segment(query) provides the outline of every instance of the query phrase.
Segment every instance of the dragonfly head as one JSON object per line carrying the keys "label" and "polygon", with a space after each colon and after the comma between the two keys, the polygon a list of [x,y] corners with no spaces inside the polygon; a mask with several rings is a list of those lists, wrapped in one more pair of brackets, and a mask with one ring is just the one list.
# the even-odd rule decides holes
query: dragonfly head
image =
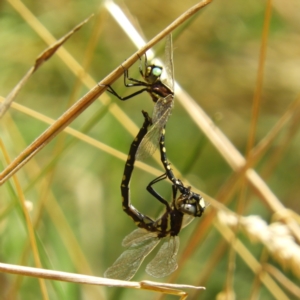
{"label": "dragonfly head", "polygon": [[202,196],[198,194],[191,191],[191,187],[186,188],[182,189],[181,194],[177,200],[176,201],[176,206],[178,210],[185,214],[191,215],[195,217],[200,217],[203,213],[205,209],[205,202]]}
{"label": "dragonfly head", "polygon": [[160,77],[162,73],[163,68],[160,66],[153,64],[152,65],[148,65],[146,69],[145,76],[146,77],[144,77],[147,82],[151,84],[157,82],[155,81],[160,80]]}

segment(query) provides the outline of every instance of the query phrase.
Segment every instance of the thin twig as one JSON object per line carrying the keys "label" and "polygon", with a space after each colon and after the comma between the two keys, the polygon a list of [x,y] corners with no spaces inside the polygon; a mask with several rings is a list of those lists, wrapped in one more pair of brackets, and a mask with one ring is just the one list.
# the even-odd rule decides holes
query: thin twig
{"label": "thin twig", "polygon": [[92,16],[89,17],[75,27],[65,35],[50,46],[39,55],[36,59],[34,64],[28,71],[6,98],[4,102],[0,105],[0,118],[2,117],[9,108],[11,104],[18,94],[21,89],[26,83],[33,73],[37,71],[43,64],[46,61],[51,58],[62,45],[77,31],[85,24],[90,20]]}
{"label": "thin twig", "polygon": [[149,290],[163,293],[168,294],[180,296],[182,300],[187,298],[187,293],[182,289],[205,289],[204,287],[188,285],[174,284],[170,284],[158,283],[150,281],[143,281],[139,282],[118,280],[105,278],[86,275],[57,271],[50,270],[39,268],[35,268],[23,266],[0,263],[0,271],[5,273],[21,275],[52,280],[55,280],[69,282],[80,284],[85,284],[102,286],[119,287],[129,288],[136,289]]}
{"label": "thin twig", "polygon": [[260,106],[261,108],[261,98],[263,83],[264,72],[266,60],[267,44],[268,39],[272,8],[272,0],[267,0],[267,6],[265,11],[265,15],[263,29],[262,39],[260,53],[256,82],[255,90],[253,98],[252,116],[251,121],[246,152],[247,158],[252,148],[255,143],[256,130],[258,121]]}

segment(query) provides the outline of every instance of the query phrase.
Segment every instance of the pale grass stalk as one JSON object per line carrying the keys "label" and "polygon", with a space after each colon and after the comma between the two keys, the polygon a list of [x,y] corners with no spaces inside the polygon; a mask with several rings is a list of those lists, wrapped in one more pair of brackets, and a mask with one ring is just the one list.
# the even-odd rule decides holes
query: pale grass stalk
{"label": "pale grass stalk", "polygon": [[270,273],[278,282],[288,290],[295,296],[299,298],[300,298],[300,287],[293,282],[287,277],[279,270],[273,266],[269,264],[264,264],[264,269]]}
{"label": "pale grass stalk", "polygon": [[[297,97],[288,107],[280,118],[272,128],[262,139],[251,151],[250,155],[247,158],[247,162],[239,172],[241,174],[248,168],[256,164],[259,159],[263,156],[283,130],[287,123],[293,123],[298,121],[299,119],[300,101],[300,97]],[[282,143],[285,145],[289,144],[289,140],[286,140]]]}
{"label": "pale grass stalk", "polygon": [[274,222],[268,225],[266,221],[259,216],[255,215],[244,217],[238,217],[235,215],[227,213],[223,211],[218,211],[218,218],[221,223],[235,229],[238,225],[242,229],[252,242],[258,243],[262,243],[273,257],[281,264],[284,269],[289,268],[299,279],[300,275],[300,248],[290,230],[284,223],[278,222]]}
{"label": "pale grass stalk", "polygon": [[185,300],[189,294],[182,289],[206,289],[203,287],[188,285],[160,283],[149,281],[133,282],[135,281],[126,281],[111,279],[80,274],[69,273],[38,268],[34,268],[15,265],[0,263],[0,271],[7,273],[33,277],[47,279],[52,280],[56,280],[75,283],[80,284],[85,284],[102,286],[119,287],[143,290],[147,290],[173,295],[180,297],[180,300]]}
{"label": "pale grass stalk", "polygon": [[[19,200],[20,205],[25,218],[25,221],[27,228],[30,244],[30,245],[32,249],[33,256],[36,267],[40,267],[42,266],[36,241],[35,234],[32,222],[27,208],[25,196],[24,195],[20,184],[19,181],[16,176],[13,176],[13,180],[15,187],[16,191],[16,195]],[[40,278],[38,279],[40,286],[43,299],[47,300],[49,298],[44,280]],[[8,154],[4,145],[0,137],[0,149],[1,149],[5,159],[8,164],[10,161]]]}
{"label": "pale grass stalk", "polygon": [[[239,239],[235,239],[233,244],[231,245],[237,253],[243,260],[245,263],[253,273],[258,275],[261,281],[272,295],[273,295],[274,299],[283,300],[289,300],[289,298],[273,279],[271,277],[268,273],[264,271],[262,266],[257,260],[244,245]],[[223,223],[218,218],[214,225],[218,231],[222,234],[223,238],[229,243],[231,243],[235,235],[228,225]],[[237,218],[233,215],[226,215],[226,216],[230,217],[231,222]]]}
{"label": "pale grass stalk", "polygon": [[250,129],[249,133],[246,153],[247,158],[252,148],[253,148],[256,134],[258,120],[259,116],[259,112],[261,105],[261,97],[263,86],[264,73],[266,57],[267,48],[267,44],[269,32],[272,8],[272,0],[267,0],[267,6],[265,12],[264,22],[263,29],[261,45],[256,81],[255,89],[253,99],[253,105],[252,109]]}

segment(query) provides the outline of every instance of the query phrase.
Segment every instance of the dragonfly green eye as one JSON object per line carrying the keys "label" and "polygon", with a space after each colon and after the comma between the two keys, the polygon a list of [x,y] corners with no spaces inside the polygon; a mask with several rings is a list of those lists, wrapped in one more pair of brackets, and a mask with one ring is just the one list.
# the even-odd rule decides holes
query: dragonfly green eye
{"label": "dragonfly green eye", "polygon": [[152,70],[152,74],[157,77],[161,76],[162,72],[162,68],[160,67],[154,67]]}

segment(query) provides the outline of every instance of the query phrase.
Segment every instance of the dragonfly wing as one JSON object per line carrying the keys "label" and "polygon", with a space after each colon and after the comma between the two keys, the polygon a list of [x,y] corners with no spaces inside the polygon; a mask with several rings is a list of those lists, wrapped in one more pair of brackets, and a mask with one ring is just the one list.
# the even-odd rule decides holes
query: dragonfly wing
{"label": "dragonfly wing", "polygon": [[152,156],[158,147],[159,140],[161,135],[161,132],[162,128],[158,126],[158,123],[157,126],[153,126],[148,132],[143,139],[137,151],[136,158],[138,160],[142,160],[146,158],[147,157]]}
{"label": "dragonfly wing", "polygon": [[141,228],[138,228],[125,237],[122,242],[122,246],[125,247],[133,247],[137,246],[151,238],[157,237],[157,233],[153,232],[150,232],[145,229]]}
{"label": "dragonfly wing", "polygon": [[111,267],[108,268],[104,274],[105,277],[110,278],[124,280],[130,280],[136,273],[144,259],[156,246],[160,240],[156,237],[152,237],[147,240],[147,242],[141,242],[141,245],[132,247],[124,251]]}
{"label": "dragonfly wing", "polygon": [[190,224],[195,218],[193,215],[190,215],[184,214],[183,218],[182,227],[180,228],[183,228]]}
{"label": "dragonfly wing", "polygon": [[164,63],[165,63],[164,67],[166,72],[166,83],[169,88],[174,92],[174,74],[173,55],[173,50],[172,35],[170,34],[166,37],[165,54]]}
{"label": "dragonfly wing", "polygon": [[174,105],[174,98],[173,94],[170,94],[164,98],[160,98],[156,103],[153,110],[152,119],[153,126],[151,128],[157,123],[158,123],[164,126],[162,126],[163,128],[166,123],[168,118]]}
{"label": "dragonfly wing", "polygon": [[151,155],[155,152],[158,147],[163,128],[164,128],[169,116],[171,113],[173,106],[173,95],[171,94],[164,98],[161,98],[156,102],[152,116],[152,120],[153,124],[141,142],[137,151],[136,159],[141,160]]}
{"label": "dragonfly wing", "polygon": [[175,237],[171,237],[166,241],[165,241],[161,247],[153,260],[147,265],[146,270],[147,273],[152,276],[158,278],[167,276],[173,272],[177,269],[178,265],[176,261],[176,257],[179,247],[179,238],[180,237],[176,236]]}

